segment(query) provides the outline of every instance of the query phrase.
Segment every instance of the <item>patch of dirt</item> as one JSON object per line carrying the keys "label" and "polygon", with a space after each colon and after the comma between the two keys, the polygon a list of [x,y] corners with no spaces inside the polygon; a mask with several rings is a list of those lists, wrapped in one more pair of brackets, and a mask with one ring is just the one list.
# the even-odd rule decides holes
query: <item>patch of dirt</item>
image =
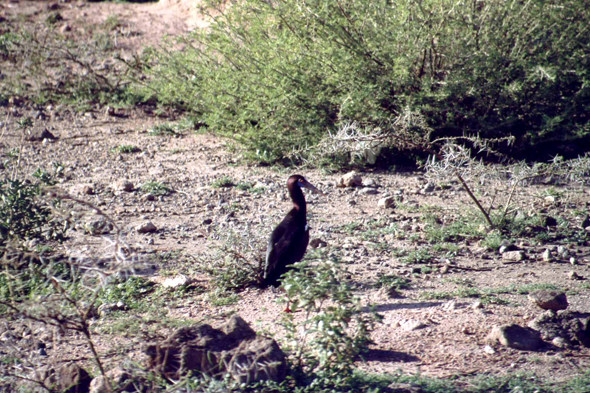
{"label": "patch of dirt", "polygon": [[[305,177],[328,195],[322,196],[306,194],[311,236],[327,243],[328,252],[339,253],[357,286],[357,295],[374,305],[384,319],[372,336],[375,343],[365,361],[358,361],[359,368],[378,373],[401,371],[439,377],[478,374],[501,374],[522,371],[562,380],[590,369],[590,348],[560,349],[547,344],[541,351],[527,352],[490,344],[494,351],[486,350],[486,337],[493,326],[516,323],[524,326],[543,311],[530,304],[525,294],[509,293],[496,295],[504,302],[475,305],[479,298],[425,299],[424,293],[452,292],[463,288],[488,289],[546,284],[568,289],[569,310],[589,313],[590,250],[586,245],[563,244],[577,261],[573,266],[565,258],[547,262],[540,257],[547,246],[525,240],[519,245],[529,257],[518,263],[503,261],[499,253],[485,249],[477,242],[459,240],[456,255],[450,255],[451,265],[441,257],[422,265],[404,265],[396,251],[434,247],[423,240],[427,224],[419,218],[426,213],[417,209],[381,209],[376,202],[385,195],[403,194],[405,206],[431,207],[449,218],[471,208],[472,203],[459,184],[423,193],[427,181],[420,172],[362,172],[363,180],[372,179],[378,186],[378,195],[360,195],[357,189],[335,187],[341,175],[305,170]],[[58,139],[46,142],[24,142],[17,127],[17,120],[33,111],[19,107],[19,115],[2,106],[1,150],[3,158],[12,147],[21,149],[20,173],[29,175],[37,168],[51,168],[54,161],[65,166],[58,188],[100,207],[121,226],[129,244],[148,253],[169,254],[151,280],[162,282],[159,271],[173,271],[192,256],[197,264],[200,255],[219,244],[219,233],[231,230],[241,234],[253,229],[266,237],[290,208],[285,186],[288,175],[300,171],[244,165],[228,142],[209,135],[151,136],[149,130],[165,121],[144,115],[142,111],[126,110],[124,116],[115,117],[98,110],[80,114],[69,112],[58,119],[50,118],[42,122]],[[137,33],[128,35],[125,43],[131,51],[158,41],[165,35],[186,32],[195,22],[182,6],[68,2],[58,3],[64,19],[74,26],[101,23],[110,15],[117,14],[125,26]],[[240,293],[237,304],[215,307],[205,293],[182,301],[167,311],[170,317],[199,321],[221,321],[236,312],[256,329],[282,334],[275,320],[285,306],[277,304],[278,293],[250,288]],[[535,184],[518,197],[526,211],[570,216],[570,225],[580,225],[568,211],[587,209],[590,196],[587,189]],[[107,354],[115,343],[121,352],[108,358],[114,364],[123,358],[140,359],[138,346],[146,337],[126,337],[124,333],[98,335],[99,351]],[[66,358],[89,357],[81,337],[70,334],[47,348],[48,355]],[[379,232],[371,239],[359,232],[342,229],[349,224],[370,225],[375,222],[407,227],[413,241]],[[380,275],[394,275],[410,278],[412,288],[400,290],[401,298],[386,299],[375,285]],[[41,19],[47,12],[48,2],[11,2],[2,6],[4,14],[20,13]],[[106,241],[77,232],[66,244],[67,249],[95,253]],[[137,187],[149,181],[163,182],[175,192],[149,202]],[[239,182],[267,184],[266,190],[260,194],[234,187],[214,188],[211,183],[225,176]],[[542,198],[548,189],[557,189],[565,196],[559,203],[549,203]],[[150,220],[158,229],[154,234],[136,234],[135,227]],[[120,192],[114,185],[123,178],[133,182],[136,191]],[[122,145],[138,146],[139,153],[115,154],[112,149]],[[213,289],[208,276],[194,273],[191,278],[204,287]],[[83,195],[83,185],[92,185],[96,195]],[[567,276],[572,269],[585,280],[572,280]],[[410,331],[412,320],[425,326]],[[482,197],[486,207],[491,201],[492,195]],[[261,259],[266,245],[258,244]],[[419,274],[415,268],[429,267]]]}

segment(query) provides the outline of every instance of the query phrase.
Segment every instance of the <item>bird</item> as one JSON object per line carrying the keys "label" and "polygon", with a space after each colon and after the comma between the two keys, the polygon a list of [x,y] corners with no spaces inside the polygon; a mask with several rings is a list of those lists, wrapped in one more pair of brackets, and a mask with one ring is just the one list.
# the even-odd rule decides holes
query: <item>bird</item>
{"label": "bird", "polygon": [[268,242],[262,281],[262,287],[278,287],[280,284],[279,280],[283,274],[290,270],[291,266],[295,263],[302,260],[307,248],[309,241],[309,229],[306,216],[307,211],[305,198],[301,188],[306,188],[315,193],[324,194],[300,175],[291,175],[287,182],[287,187],[293,204],[292,208],[278,225],[272,232]]}

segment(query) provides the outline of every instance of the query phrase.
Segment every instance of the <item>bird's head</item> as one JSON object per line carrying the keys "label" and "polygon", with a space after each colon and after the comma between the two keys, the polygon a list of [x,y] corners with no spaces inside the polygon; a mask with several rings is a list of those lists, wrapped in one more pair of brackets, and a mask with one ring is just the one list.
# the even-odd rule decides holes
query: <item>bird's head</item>
{"label": "bird's head", "polygon": [[293,187],[306,188],[311,190],[312,192],[317,193],[324,195],[324,193],[318,189],[306,180],[303,176],[299,175],[292,175],[288,180],[288,188],[290,189]]}

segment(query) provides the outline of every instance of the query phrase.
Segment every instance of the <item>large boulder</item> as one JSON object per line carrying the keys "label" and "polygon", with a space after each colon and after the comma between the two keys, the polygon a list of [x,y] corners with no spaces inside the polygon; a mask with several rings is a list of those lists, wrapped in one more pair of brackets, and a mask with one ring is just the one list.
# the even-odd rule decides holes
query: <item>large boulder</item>
{"label": "large boulder", "polygon": [[143,351],[149,358],[149,367],[170,379],[177,379],[181,376],[190,373],[201,373],[213,377],[221,377],[228,373],[237,381],[241,383],[249,383],[265,380],[271,380],[279,382],[285,380],[287,369],[285,355],[274,340],[257,335],[241,317],[234,315],[222,326],[218,329],[214,328],[207,324],[202,324],[181,328],[176,331],[167,339],[159,343],[153,343],[144,346]]}
{"label": "large boulder", "polygon": [[57,383],[61,392],[68,393],[88,392],[90,384],[92,379],[86,370],[74,363],[69,363],[60,368],[57,373]]}

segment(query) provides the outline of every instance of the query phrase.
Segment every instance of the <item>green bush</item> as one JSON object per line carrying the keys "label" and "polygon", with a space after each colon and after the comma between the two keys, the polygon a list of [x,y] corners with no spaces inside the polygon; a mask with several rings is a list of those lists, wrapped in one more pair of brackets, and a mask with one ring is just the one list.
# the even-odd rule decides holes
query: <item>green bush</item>
{"label": "green bush", "polygon": [[[296,0],[265,2],[245,0],[217,10],[209,28],[181,38],[182,51],[148,50],[144,54],[150,79],[146,89],[163,103],[175,105],[200,115],[200,120],[216,133],[232,137],[243,144],[256,160],[273,161],[284,158],[293,147],[314,146],[331,131],[353,122],[387,131],[393,148],[420,149],[434,137],[478,134],[485,139],[515,135],[519,149],[554,140],[565,141],[589,136],[590,132],[589,47],[588,11],[583,0],[523,2],[517,0],[478,2],[427,0],[380,1],[352,0],[332,2],[313,0],[302,5]],[[395,122],[405,113],[423,114],[429,126],[414,129],[412,123],[403,134]]]}
{"label": "green bush", "polygon": [[[289,306],[293,313],[285,313],[282,323],[287,332],[287,341],[283,347],[288,350],[292,367],[292,375],[297,383],[307,387],[304,391],[336,391],[352,383],[355,362],[359,356],[365,354],[371,341],[370,334],[374,327],[380,322],[382,317],[368,307],[362,305],[359,298],[354,295],[351,286],[343,279],[347,273],[340,265],[336,259],[322,261],[308,269],[308,261],[297,263],[295,269],[289,271],[284,277],[282,287],[285,291]],[[303,320],[293,317],[297,311],[302,311],[304,316]]]}
{"label": "green bush", "polygon": [[66,222],[62,222],[53,214],[50,206],[39,198],[42,191],[40,183],[34,184],[26,181],[5,179],[0,181],[0,248],[11,240],[18,241],[36,239],[45,241],[52,240],[63,240],[67,229]]}

